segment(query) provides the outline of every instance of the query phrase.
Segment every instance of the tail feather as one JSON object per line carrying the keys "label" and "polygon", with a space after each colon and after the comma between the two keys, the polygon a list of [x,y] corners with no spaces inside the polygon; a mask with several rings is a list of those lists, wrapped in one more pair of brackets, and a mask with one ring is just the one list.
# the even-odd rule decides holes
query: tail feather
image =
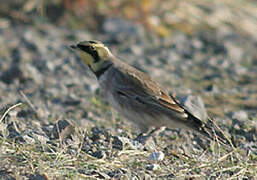
{"label": "tail feather", "polygon": [[207,123],[205,123],[188,112],[188,121],[190,122],[190,126],[196,131],[201,134],[212,140],[218,140],[225,144],[230,144],[229,140],[225,136],[221,129],[210,119],[209,118]]}

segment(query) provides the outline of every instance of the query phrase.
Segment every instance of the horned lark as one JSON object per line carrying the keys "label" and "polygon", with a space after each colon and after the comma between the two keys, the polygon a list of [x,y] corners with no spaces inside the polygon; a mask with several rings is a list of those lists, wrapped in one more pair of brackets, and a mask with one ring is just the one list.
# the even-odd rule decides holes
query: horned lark
{"label": "horned lark", "polygon": [[140,129],[142,133],[146,132],[151,128],[159,128],[164,126],[168,128],[184,128],[193,130],[210,138],[217,137],[224,140],[223,136],[213,123],[205,123],[190,113],[184,108],[179,103],[174,97],[169,95],[168,90],[163,87],[157,82],[150,78],[148,75],[125,63],[113,55],[107,47],[102,43],[98,41],[85,41],[79,43],[76,45],[72,45],[71,48],[77,51],[83,61],[91,70],[95,75],[98,80],[102,93],[109,103],[119,112],[129,120],[136,124]]}

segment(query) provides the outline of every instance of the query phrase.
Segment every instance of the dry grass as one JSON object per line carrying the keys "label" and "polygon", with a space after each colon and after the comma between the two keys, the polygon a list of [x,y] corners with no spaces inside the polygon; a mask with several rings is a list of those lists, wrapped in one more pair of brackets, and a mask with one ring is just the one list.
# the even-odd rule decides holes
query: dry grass
{"label": "dry grass", "polygon": [[[40,174],[51,179],[60,177],[64,177],[77,179],[82,178],[104,178],[109,177],[106,173],[114,172],[120,170],[122,173],[116,177],[132,177],[140,172],[142,177],[148,174],[153,177],[165,178],[173,176],[177,178],[196,178],[213,177],[219,179],[233,179],[254,178],[257,174],[257,154],[249,150],[247,151],[240,147],[237,148],[224,146],[214,141],[210,143],[208,148],[204,150],[197,145],[192,147],[185,147],[189,144],[179,137],[174,141],[169,142],[169,136],[163,136],[158,140],[157,149],[161,150],[165,152],[165,159],[160,162],[153,162],[148,159],[151,151],[145,151],[131,148],[131,146],[124,144],[122,151],[111,147],[112,142],[106,146],[95,146],[99,150],[108,152],[109,154],[101,158],[97,158],[87,153],[82,150],[83,137],[87,136],[90,137],[90,130],[86,131],[76,126],[77,130],[75,134],[77,138],[73,138],[73,143],[65,143],[59,139],[46,142],[41,141],[35,137],[30,137],[33,141],[20,142],[18,138],[10,139],[2,133],[7,129],[1,129],[0,145],[1,149],[0,159],[2,163],[0,167],[1,171],[0,178],[7,174],[15,178],[26,177],[32,177],[33,175]],[[1,118],[1,127],[5,126],[4,120],[9,112],[21,105],[20,103],[14,105],[4,112]],[[178,145],[179,149],[172,149],[166,145],[174,142],[183,144]],[[158,164],[159,168],[152,170],[147,170],[147,166],[154,163]],[[17,125],[23,123],[16,121]],[[184,148],[184,152],[180,150]]]}

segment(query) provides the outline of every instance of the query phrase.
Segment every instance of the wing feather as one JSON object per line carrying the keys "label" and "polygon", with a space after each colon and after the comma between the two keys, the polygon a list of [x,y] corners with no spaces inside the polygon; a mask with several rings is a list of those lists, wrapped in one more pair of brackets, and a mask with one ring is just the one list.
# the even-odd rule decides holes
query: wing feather
{"label": "wing feather", "polygon": [[164,94],[161,92],[162,93],[158,100],[159,100],[159,103],[169,108],[170,109],[179,113],[184,113],[185,111],[180,105],[169,96],[165,94]]}
{"label": "wing feather", "polygon": [[[120,73],[116,77],[119,82],[120,88],[122,85],[123,92],[126,93],[131,94],[128,96],[135,96],[140,97],[140,99],[146,103],[158,106],[160,106],[168,110],[172,111],[183,118],[185,118],[188,116],[185,111],[183,107],[181,107],[177,101],[173,97],[169,95],[167,90],[159,85],[156,81],[152,80],[149,76],[142,72],[130,66],[123,66],[123,68],[119,69],[119,70],[123,69],[124,71]],[[124,82],[126,82],[126,85],[124,85]]]}

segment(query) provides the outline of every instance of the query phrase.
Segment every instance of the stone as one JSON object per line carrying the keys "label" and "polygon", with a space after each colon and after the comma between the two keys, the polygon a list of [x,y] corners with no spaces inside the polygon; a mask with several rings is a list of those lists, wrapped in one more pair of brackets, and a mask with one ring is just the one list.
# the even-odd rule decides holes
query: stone
{"label": "stone", "polygon": [[149,160],[153,161],[157,161],[155,162],[160,161],[164,160],[165,155],[164,154],[162,151],[154,151],[156,152],[152,152],[149,156]]}

